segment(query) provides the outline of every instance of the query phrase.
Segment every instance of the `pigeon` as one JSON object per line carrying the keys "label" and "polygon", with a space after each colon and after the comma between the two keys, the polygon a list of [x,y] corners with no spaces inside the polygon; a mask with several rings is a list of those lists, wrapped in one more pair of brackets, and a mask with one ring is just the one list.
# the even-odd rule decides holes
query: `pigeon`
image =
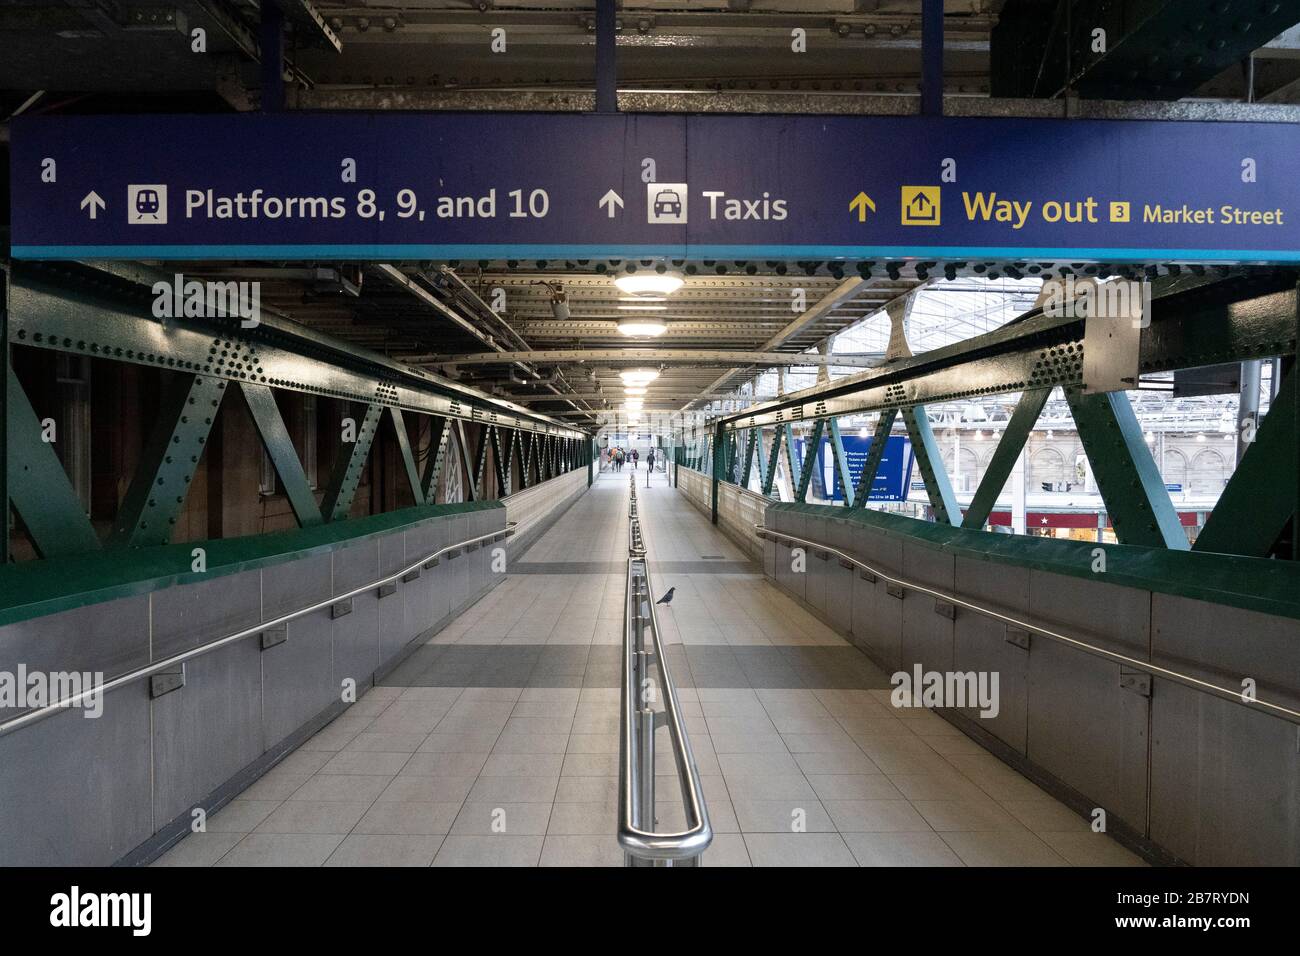
{"label": "pigeon", "polygon": [[675,587],[671,587],[655,604],[669,605],[674,597]]}

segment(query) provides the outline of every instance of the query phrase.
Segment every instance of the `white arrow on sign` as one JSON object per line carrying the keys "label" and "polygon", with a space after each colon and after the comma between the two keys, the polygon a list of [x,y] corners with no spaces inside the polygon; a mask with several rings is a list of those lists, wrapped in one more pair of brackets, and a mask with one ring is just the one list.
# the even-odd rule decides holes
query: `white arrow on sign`
{"label": "white arrow on sign", "polygon": [[106,204],[102,198],[93,190],[83,198],[80,204],[80,208],[84,210],[89,206],[89,218],[93,220],[96,219],[98,211],[106,208]]}
{"label": "white arrow on sign", "polygon": [[612,188],[599,200],[598,205],[607,209],[608,218],[614,218],[616,214],[616,208],[623,208],[624,202],[621,198]]}

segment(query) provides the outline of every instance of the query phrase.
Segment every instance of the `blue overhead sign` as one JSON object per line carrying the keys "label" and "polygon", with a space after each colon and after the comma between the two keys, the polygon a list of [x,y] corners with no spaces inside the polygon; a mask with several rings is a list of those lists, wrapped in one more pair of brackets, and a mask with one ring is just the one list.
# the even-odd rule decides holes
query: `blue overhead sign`
{"label": "blue overhead sign", "polygon": [[282,113],[209,116],[17,117],[11,124],[12,255],[16,258],[59,258],[580,259],[585,258],[856,259],[877,257],[1300,262],[1300,185],[1294,175],[1300,130],[1289,124],[885,117],[549,114]]}
{"label": "blue overhead sign", "polygon": [[[906,501],[914,460],[910,440],[904,436],[890,436],[886,441],[885,449],[868,496],[868,501],[885,502]],[[844,500],[843,490],[835,473],[829,438],[823,438],[817,455],[817,467],[812,477],[813,491],[822,500],[840,502]],[[874,439],[857,436],[843,436],[842,440],[851,482],[855,490],[859,484],[864,464]],[[798,459],[802,462],[806,447],[804,439],[798,438],[795,442]],[[832,488],[832,493],[827,495],[826,488]]]}

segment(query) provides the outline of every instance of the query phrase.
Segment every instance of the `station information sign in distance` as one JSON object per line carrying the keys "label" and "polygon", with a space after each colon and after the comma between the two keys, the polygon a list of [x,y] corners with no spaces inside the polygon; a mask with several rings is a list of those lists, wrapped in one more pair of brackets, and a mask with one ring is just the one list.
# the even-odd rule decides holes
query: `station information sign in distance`
{"label": "station information sign in distance", "polygon": [[1036,259],[1282,263],[1300,261],[1300,184],[1294,176],[1300,129],[1286,124],[901,117],[538,114],[282,113],[203,116],[17,117],[11,128],[12,255],[16,258],[582,259],[663,257],[701,259]]}

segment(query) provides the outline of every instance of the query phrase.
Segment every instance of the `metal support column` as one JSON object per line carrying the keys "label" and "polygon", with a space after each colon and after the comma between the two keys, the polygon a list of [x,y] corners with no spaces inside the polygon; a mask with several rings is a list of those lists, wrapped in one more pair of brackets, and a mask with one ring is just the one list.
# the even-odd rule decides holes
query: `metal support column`
{"label": "metal support column", "polygon": [[[898,409],[883,409],[879,415],[874,436],[867,454],[855,493],[853,507],[865,507],[869,498],[887,446],[887,442],[898,414]],[[902,492],[905,498],[908,490],[903,488]]]}
{"label": "metal support column", "polygon": [[339,450],[334,469],[322,506],[322,513],[327,521],[343,520],[347,518],[385,406],[373,403],[368,405],[363,419],[356,427],[356,433],[350,447],[345,441]]}
{"label": "metal support column", "polygon": [[803,463],[800,470],[800,476],[795,496],[795,501],[801,503],[806,501],[807,492],[817,463],[817,457],[825,424],[825,419],[818,419],[815,423],[805,451]]}
{"label": "metal support column", "polygon": [[265,450],[271,461],[300,527],[307,527],[319,524],[324,520],[297,452],[288,433],[271,388],[260,384],[241,382],[240,388],[260,436]]}
{"label": "metal support column", "polygon": [[[1294,369],[1282,379],[1278,393],[1267,415],[1258,423],[1254,441],[1247,444],[1247,451],[1209,515],[1192,550],[1243,555],[1264,558],[1273,553],[1288,523],[1297,521],[1297,458],[1297,373]],[[1293,551],[1292,559],[1300,560]]]}
{"label": "metal support column", "polygon": [[914,456],[923,478],[928,496],[937,522],[943,524],[960,525],[961,513],[942,460],[942,456],[929,423],[925,407],[920,405],[902,409],[902,415],[912,443]]}
{"label": "metal support column", "polygon": [[921,107],[922,116],[940,116],[943,112],[944,40],[944,0],[922,0],[922,41],[921,46],[922,62]]}
{"label": "metal support column", "polygon": [[153,429],[142,450],[137,469],[118,511],[108,547],[120,548],[167,544],[180,514],[226,389],[226,382],[214,376],[185,373],[166,383]]}
{"label": "metal support column", "polygon": [[1023,393],[998,444],[961,524],[963,528],[979,530],[983,528],[1038,419],[1052,389],[1037,389]]}
{"label": "metal support column", "polygon": [[719,484],[725,467],[725,461],[719,460],[725,457],[726,440],[723,425],[719,422],[714,428],[713,455],[711,474],[711,523],[717,525],[718,519]]}
{"label": "metal support column", "polygon": [[426,501],[421,480],[410,442],[402,411],[396,407],[390,407],[388,411],[394,429],[395,437],[413,498],[416,505],[423,505]]}
{"label": "metal support column", "polygon": [[259,32],[261,93],[261,110],[265,112],[278,112],[284,109],[284,15],[278,4],[270,0],[263,0],[260,6],[261,18]]}
{"label": "metal support column", "polygon": [[1189,545],[1158,469],[1145,442],[1143,433],[1125,393],[1119,392],[1085,395],[1079,387],[1067,387],[1065,393],[1080,438],[1119,542],[1151,547],[1187,550]]}
{"label": "metal support column", "polygon": [[430,442],[425,473],[423,478],[424,502],[430,504],[436,504],[436,490],[445,458],[449,434],[447,417],[436,416],[432,419],[430,433]]}
{"label": "metal support column", "polygon": [[43,440],[41,423],[13,371],[11,367],[7,371],[6,446],[7,480],[11,503],[25,525],[40,557],[49,557],[98,550],[100,545],[87,514],[50,442]]}
{"label": "metal support column", "polygon": [[[833,465],[833,474],[843,491],[844,506],[852,508],[854,504],[854,491],[837,419],[832,417],[829,421],[830,443]],[[830,496],[833,501],[833,487]]]}
{"label": "metal support column", "polygon": [[602,113],[617,112],[617,73],[616,50],[617,27],[616,0],[596,0],[596,111]]}

